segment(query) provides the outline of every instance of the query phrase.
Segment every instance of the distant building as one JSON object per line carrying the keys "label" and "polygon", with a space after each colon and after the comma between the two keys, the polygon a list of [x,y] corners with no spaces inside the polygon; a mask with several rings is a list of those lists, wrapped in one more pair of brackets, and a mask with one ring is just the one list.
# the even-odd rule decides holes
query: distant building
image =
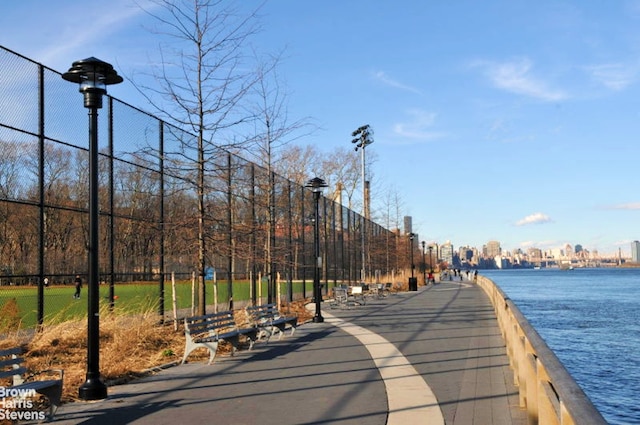
{"label": "distant building", "polygon": [[412,227],[412,217],[410,216],[405,216],[404,219],[404,230],[406,235],[407,235],[413,232]]}
{"label": "distant building", "polygon": [[534,259],[538,259],[542,258],[542,251],[538,248],[537,248],[532,247],[527,249],[527,253],[530,258]]}
{"label": "distant building", "polygon": [[503,254],[500,246],[500,242],[496,241],[488,241],[484,248],[484,253],[485,258],[488,258],[492,259]]}
{"label": "distant building", "polygon": [[468,263],[472,262],[472,261],[474,254],[473,250],[470,247],[466,246],[464,247],[460,247],[458,252],[459,252],[460,261],[464,263]]}
{"label": "distant building", "polygon": [[550,257],[555,259],[558,260],[564,257],[565,257],[565,252],[560,248],[553,248],[549,250],[550,256]]}
{"label": "distant building", "polygon": [[[408,239],[411,233],[413,233],[412,226],[412,216],[405,216],[404,219],[404,229],[405,235]],[[419,248],[419,243],[420,243],[418,234],[414,234],[413,245],[412,249],[415,251]]]}
{"label": "distant building", "polygon": [[631,243],[631,261],[635,263],[640,263],[640,242],[636,240]]}
{"label": "distant building", "polygon": [[565,257],[569,258],[573,258],[574,256],[574,247],[571,246],[571,244],[566,244],[565,247],[564,251]]}
{"label": "distant building", "polygon": [[496,268],[501,269],[505,269],[510,268],[510,264],[507,258],[501,256],[497,256],[493,258],[495,263]]}
{"label": "distant building", "polygon": [[449,266],[453,266],[454,249],[453,244],[449,241],[447,241],[447,242],[441,245],[440,248],[440,259],[444,262],[446,262]]}

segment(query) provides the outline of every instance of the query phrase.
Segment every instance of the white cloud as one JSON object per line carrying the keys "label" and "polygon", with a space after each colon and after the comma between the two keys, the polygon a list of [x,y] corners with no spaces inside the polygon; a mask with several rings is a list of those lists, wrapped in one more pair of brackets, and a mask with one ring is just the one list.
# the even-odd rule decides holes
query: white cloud
{"label": "white cloud", "polygon": [[620,204],[611,206],[606,209],[623,210],[640,210],[640,202],[631,202],[633,203]]}
{"label": "white cloud", "polygon": [[531,214],[516,222],[516,226],[523,226],[533,224],[540,224],[550,222],[552,221],[550,217],[543,213],[537,212],[538,213]]}
{"label": "white cloud", "polygon": [[44,40],[35,38],[31,35],[29,42],[41,47],[32,54],[37,61],[56,68],[62,66],[59,70],[63,70],[74,61],[94,54],[99,58],[110,62],[114,58],[101,58],[105,54],[113,52],[105,52],[107,46],[114,44],[113,51],[123,48],[115,41],[107,42],[114,39],[114,35],[125,29],[131,29],[133,20],[147,16],[143,7],[148,10],[154,10],[158,6],[146,0],[135,2],[128,0],[113,0],[108,7],[94,7],[90,5],[86,7],[80,7],[69,5],[67,9],[62,9],[57,11],[56,19],[51,19],[42,23],[43,33],[48,34],[48,38]]}
{"label": "white cloud", "polygon": [[546,101],[558,101],[568,98],[567,94],[560,90],[551,88],[543,81],[533,76],[531,72],[532,66],[532,62],[527,58],[520,58],[505,62],[499,62],[480,61],[475,63],[475,65],[484,69],[485,74],[494,86],[512,93],[523,95]]}
{"label": "white cloud", "polygon": [[434,126],[436,119],[437,113],[416,109],[412,109],[406,112],[409,116],[409,120],[406,122],[396,123],[393,128],[395,134],[401,137],[414,139],[429,140],[440,138],[445,136],[445,134],[441,132],[437,132],[429,130]]}
{"label": "white cloud", "polygon": [[612,90],[617,91],[623,90],[634,82],[636,74],[636,70],[632,67],[629,67],[619,63],[613,63],[611,64],[604,64],[592,66],[586,68],[590,74],[592,79]]}
{"label": "white cloud", "polygon": [[418,94],[422,94],[419,90],[411,86],[402,83],[390,77],[383,71],[377,71],[372,74],[374,79],[383,83],[388,86],[411,92]]}

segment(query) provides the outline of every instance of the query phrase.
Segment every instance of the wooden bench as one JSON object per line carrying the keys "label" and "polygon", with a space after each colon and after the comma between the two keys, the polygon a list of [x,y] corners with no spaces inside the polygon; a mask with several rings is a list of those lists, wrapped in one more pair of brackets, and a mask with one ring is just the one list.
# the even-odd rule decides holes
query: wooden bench
{"label": "wooden bench", "polygon": [[284,333],[287,328],[291,329],[290,335],[293,335],[297,326],[297,316],[282,316],[274,303],[255,306],[249,306],[245,308],[248,318],[255,327],[259,329],[259,338],[265,335],[267,343],[274,333],[279,333],[279,339],[281,339]]}
{"label": "wooden bench", "polygon": [[186,344],[182,364],[184,364],[192,351],[198,348],[207,348],[209,351],[209,365],[213,362],[220,341],[226,341],[232,344],[232,356],[240,346],[240,337],[245,336],[249,342],[249,351],[258,337],[258,331],[255,327],[251,328],[239,328],[235,321],[233,311],[224,311],[222,312],[184,318]]}
{"label": "wooden bench", "polygon": [[[0,385],[4,392],[0,398],[5,406],[10,402],[14,402],[24,408],[30,409],[31,403],[27,403],[20,401],[38,393],[46,397],[50,401],[49,418],[52,419],[57,409],[61,404],[61,400],[63,385],[64,371],[56,369],[54,370],[45,370],[34,373],[30,373],[25,366],[21,348],[15,347],[0,351],[0,380],[4,381],[12,378],[12,385],[8,387]],[[36,380],[32,380],[33,376],[46,375],[58,375],[57,379]]]}

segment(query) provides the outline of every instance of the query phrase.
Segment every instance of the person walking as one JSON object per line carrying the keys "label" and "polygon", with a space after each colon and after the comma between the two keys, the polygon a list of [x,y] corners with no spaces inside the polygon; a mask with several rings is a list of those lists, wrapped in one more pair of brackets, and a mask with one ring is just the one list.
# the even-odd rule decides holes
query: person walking
{"label": "person walking", "polygon": [[80,293],[82,285],[82,280],[80,276],[78,275],[76,275],[75,280],[75,288],[74,299],[79,299],[80,297]]}

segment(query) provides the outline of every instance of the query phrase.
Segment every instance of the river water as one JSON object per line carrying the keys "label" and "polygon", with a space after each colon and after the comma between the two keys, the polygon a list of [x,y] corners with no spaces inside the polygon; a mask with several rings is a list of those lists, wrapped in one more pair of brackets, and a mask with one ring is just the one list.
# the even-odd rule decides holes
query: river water
{"label": "river water", "polygon": [[640,269],[623,268],[619,269],[600,268],[586,269],[577,268],[573,270],[545,269],[483,270],[481,274],[493,280],[518,306],[521,311],[546,342],[610,424],[640,424]]}

